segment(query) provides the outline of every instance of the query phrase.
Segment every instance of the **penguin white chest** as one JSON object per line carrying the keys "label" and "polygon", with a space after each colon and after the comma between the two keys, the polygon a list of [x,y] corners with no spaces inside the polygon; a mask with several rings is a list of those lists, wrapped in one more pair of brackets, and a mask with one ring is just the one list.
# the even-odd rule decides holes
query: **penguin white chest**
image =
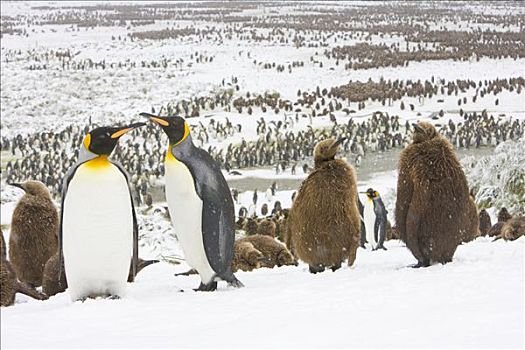
{"label": "penguin white chest", "polygon": [[367,198],[363,203],[364,207],[363,217],[365,226],[366,238],[368,244],[375,248],[377,244],[374,233],[374,229],[375,223],[376,218],[374,210],[374,205],[373,201]]}
{"label": "penguin white chest", "polygon": [[109,163],[93,166],[86,162],[77,169],[69,184],[67,193],[63,205],[63,250],[66,276],[70,295],[74,301],[88,296],[107,295],[116,295],[120,296],[124,294],[132,256],[133,230],[132,204],[128,185],[124,176],[117,167]]}
{"label": "penguin white chest", "polygon": [[184,163],[174,159],[168,158],[165,163],[166,197],[174,230],[185,256],[186,262],[192,267],[198,271],[204,283],[209,283],[213,278],[215,274],[208,261],[205,251],[202,230],[202,214],[203,202],[196,192],[195,183],[192,174]]}

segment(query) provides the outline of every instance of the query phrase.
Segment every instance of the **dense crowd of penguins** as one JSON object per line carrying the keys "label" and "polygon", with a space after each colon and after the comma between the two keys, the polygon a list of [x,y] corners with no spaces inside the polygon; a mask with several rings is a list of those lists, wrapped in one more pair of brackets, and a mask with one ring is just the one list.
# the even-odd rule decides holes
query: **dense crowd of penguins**
{"label": "dense crowd of penguins", "polygon": [[[234,175],[239,173],[239,169],[255,167],[273,167],[276,173],[290,171],[292,175],[299,171],[308,173],[311,166],[311,156],[316,143],[328,137],[347,138],[342,145],[343,154],[357,166],[368,153],[384,152],[392,148],[402,148],[407,144],[411,131],[410,122],[400,120],[399,116],[390,116],[386,113],[377,112],[365,121],[358,122],[350,118],[344,123],[333,122],[330,127],[315,129],[308,125],[306,129],[296,131],[294,127],[300,116],[284,117],[284,121],[267,121],[263,116],[257,120],[258,139],[231,144],[225,147],[209,146],[208,142],[215,140],[223,141],[242,132],[241,125],[235,125],[226,118],[221,121],[210,118],[206,126],[201,122],[193,126],[192,134],[195,143],[209,152],[222,168]],[[55,198],[60,198],[62,180],[67,169],[76,162],[83,137],[93,125],[70,125],[60,132],[41,132],[24,136],[19,134],[13,137],[2,136],[0,146],[2,151],[7,152],[12,159],[6,162],[4,177],[8,183],[36,179],[46,184]],[[138,205],[151,205],[151,188],[164,173],[163,159],[167,141],[159,129],[150,126],[134,131],[134,137],[122,141],[112,156],[128,169]],[[464,113],[462,122],[447,121],[438,130],[459,148],[494,146],[504,141],[522,138],[525,130],[525,122],[514,119],[502,120],[485,112],[479,113]],[[146,137],[152,134],[156,137]]]}
{"label": "dense crowd of penguins", "polygon": [[[366,107],[365,100],[391,105],[400,100],[400,109],[414,112],[420,107],[412,104],[405,106],[402,98],[416,98],[423,105],[425,99],[457,95],[460,121],[445,120],[443,110],[432,116],[439,131],[457,148],[495,146],[503,141],[520,139],[524,135],[525,121],[511,118],[502,118],[486,111],[472,112],[462,110],[468,102],[476,104],[482,98],[494,96],[496,106],[503,91],[522,94],[525,83],[523,77],[476,81],[470,79],[449,81],[432,77],[424,81],[401,80],[357,81],[329,89],[317,87],[312,90],[298,91],[295,101],[283,98],[277,93],[251,93],[239,94],[239,79],[234,76],[222,80],[221,88],[208,96],[192,96],[189,100],[171,101],[157,111],[152,106],[152,112],[162,115],[180,115],[190,119],[195,144],[207,150],[223,169],[234,175],[240,174],[239,169],[258,167],[274,167],[276,174],[288,171],[292,174],[309,172],[314,147],[320,140],[330,137],[347,138],[341,146],[347,158],[358,168],[366,154],[386,151],[393,148],[403,148],[408,142],[411,131],[410,123],[385,112],[377,111],[364,121],[354,118],[354,105],[359,110]],[[60,197],[62,179],[67,169],[77,160],[79,146],[86,131],[95,126],[75,124],[60,131],[48,131],[25,135],[1,136],[0,149],[10,153],[3,175],[7,182],[19,182],[28,179],[38,179],[48,186],[54,198]],[[136,200],[139,205],[152,203],[151,188],[163,174],[163,157],[166,140],[157,128],[148,127],[132,132],[144,134],[120,143],[114,154],[115,158],[129,170]],[[257,139],[247,140],[243,138],[246,126],[231,122],[228,118],[215,120],[214,114],[217,110],[236,112],[247,118],[255,118]],[[313,118],[328,116],[332,124],[322,128],[312,128]],[[56,57],[70,57],[70,52],[48,53]],[[198,123],[191,123],[192,117],[201,117]],[[295,126],[306,122],[307,126],[301,130]],[[231,137],[237,137],[238,142],[227,142]],[[155,134],[154,140],[145,136]],[[464,96],[473,90],[471,97]],[[280,117],[271,117],[273,113]]]}

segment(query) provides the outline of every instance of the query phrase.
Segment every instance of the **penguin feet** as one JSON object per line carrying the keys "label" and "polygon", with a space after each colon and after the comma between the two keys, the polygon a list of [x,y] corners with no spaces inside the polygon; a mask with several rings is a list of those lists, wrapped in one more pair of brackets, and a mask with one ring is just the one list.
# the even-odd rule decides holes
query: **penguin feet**
{"label": "penguin feet", "polygon": [[233,274],[231,279],[227,281],[229,287],[230,286],[231,286],[235,288],[240,288],[244,287],[244,284],[240,281],[239,281]]}
{"label": "penguin feet", "polygon": [[374,248],[373,247],[373,251],[380,250],[381,249],[386,251],[388,249],[386,247],[382,246]]}
{"label": "penguin feet", "polygon": [[313,274],[319,273],[324,271],[325,269],[325,267],[321,265],[313,266],[315,265],[309,265],[309,272]]}
{"label": "penguin feet", "polygon": [[198,274],[198,273],[195,269],[191,269],[187,271],[186,272],[176,273],[173,275],[177,277],[178,276],[188,276],[196,274]]}
{"label": "penguin feet", "polygon": [[333,265],[330,269],[334,272],[340,268],[341,268],[341,264],[336,264],[338,265]]}
{"label": "penguin feet", "polygon": [[216,280],[211,282],[207,284],[203,284],[201,281],[199,288],[193,290],[196,291],[204,291],[208,292],[215,291],[217,288],[217,284]]}
{"label": "penguin feet", "polygon": [[425,262],[423,262],[419,261],[418,263],[414,265],[410,265],[410,267],[414,268],[429,267],[430,265],[430,263],[428,262],[423,261]]}

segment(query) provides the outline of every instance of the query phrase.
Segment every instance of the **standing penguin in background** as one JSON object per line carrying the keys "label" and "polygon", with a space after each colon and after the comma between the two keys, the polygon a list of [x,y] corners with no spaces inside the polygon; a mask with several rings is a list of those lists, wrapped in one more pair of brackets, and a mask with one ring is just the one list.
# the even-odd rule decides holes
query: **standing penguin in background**
{"label": "standing penguin in background", "polygon": [[130,258],[132,258],[133,275],[136,275],[138,256],[138,230],[135,211],[127,174],[122,167],[108,159],[121,136],[145,123],[137,123],[123,127],[99,127],[89,132],[85,137],[82,144],[78,163],[71,168],[64,179],[61,212],[61,224],[59,234],[60,249],[59,270],[60,279],[63,258],[69,292],[73,301],[89,297],[106,296],[117,299],[124,294],[130,266]]}
{"label": "standing penguin in background", "polygon": [[387,216],[388,212],[378,192],[370,188],[365,192],[359,192],[367,195],[367,199],[364,204],[363,215],[363,219],[366,235],[366,242],[372,246],[372,250],[382,249],[387,250],[383,244],[386,239],[387,223]]}
{"label": "standing penguin in background", "polygon": [[10,184],[24,190],[25,194],[19,201],[13,213],[9,243],[9,257],[13,268],[19,280],[25,282],[35,287],[41,286],[44,266],[48,259],[53,255],[57,248],[58,213],[49,191],[44,184],[38,181],[28,181],[19,184],[17,183]]}
{"label": "standing penguin in background", "polygon": [[189,126],[183,118],[177,116],[165,117],[156,116],[146,113],[141,114],[160,126],[167,135],[169,140],[169,144],[165,159],[166,197],[174,228],[185,255],[186,262],[200,274],[201,282],[198,291],[216,291],[218,280],[222,280],[235,287],[243,287],[242,283],[234,276],[231,267],[235,234],[235,221],[234,206],[230,189],[218,165],[207,152],[194,146],[190,133]]}

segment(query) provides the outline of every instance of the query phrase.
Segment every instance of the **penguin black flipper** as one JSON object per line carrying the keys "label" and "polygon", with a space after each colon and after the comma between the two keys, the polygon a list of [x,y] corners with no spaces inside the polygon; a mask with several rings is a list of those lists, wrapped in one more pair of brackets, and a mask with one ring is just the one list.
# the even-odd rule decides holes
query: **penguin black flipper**
{"label": "penguin black flipper", "polygon": [[233,256],[233,248],[235,237],[235,215],[233,201],[229,187],[219,167],[213,160],[209,154],[200,148],[192,147],[190,161],[185,161],[184,157],[178,157],[188,168],[193,177],[197,194],[203,203],[202,214],[202,229],[203,243],[207,259],[211,267],[217,276],[234,286],[241,287],[242,283],[236,279],[231,270],[231,263]]}
{"label": "penguin black flipper", "polygon": [[138,228],[137,217],[134,204],[129,181],[129,177],[127,173],[124,169],[119,163],[112,161],[111,163],[116,166],[118,170],[122,173],[126,180],[128,186],[131,204],[133,221],[133,242],[132,265],[132,273],[133,277],[130,282],[134,282],[134,279],[138,272]]}
{"label": "penguin black flipper", "polygon": [[231,262],[233,255],[233,249],[228,249],[229,245],[233,245],[233,240],[234,236],[228,232],[230,225],[226,211],[221,204],[226,205],[226,199],[219,196],[217,191],[206,184],[201,185],[201,193],[198,193],[199,197],[203,198],[202,221],[202,227],[203,239],[206,255],[211,266],[220,278],[225,278],[229,271],[228,266]]}

